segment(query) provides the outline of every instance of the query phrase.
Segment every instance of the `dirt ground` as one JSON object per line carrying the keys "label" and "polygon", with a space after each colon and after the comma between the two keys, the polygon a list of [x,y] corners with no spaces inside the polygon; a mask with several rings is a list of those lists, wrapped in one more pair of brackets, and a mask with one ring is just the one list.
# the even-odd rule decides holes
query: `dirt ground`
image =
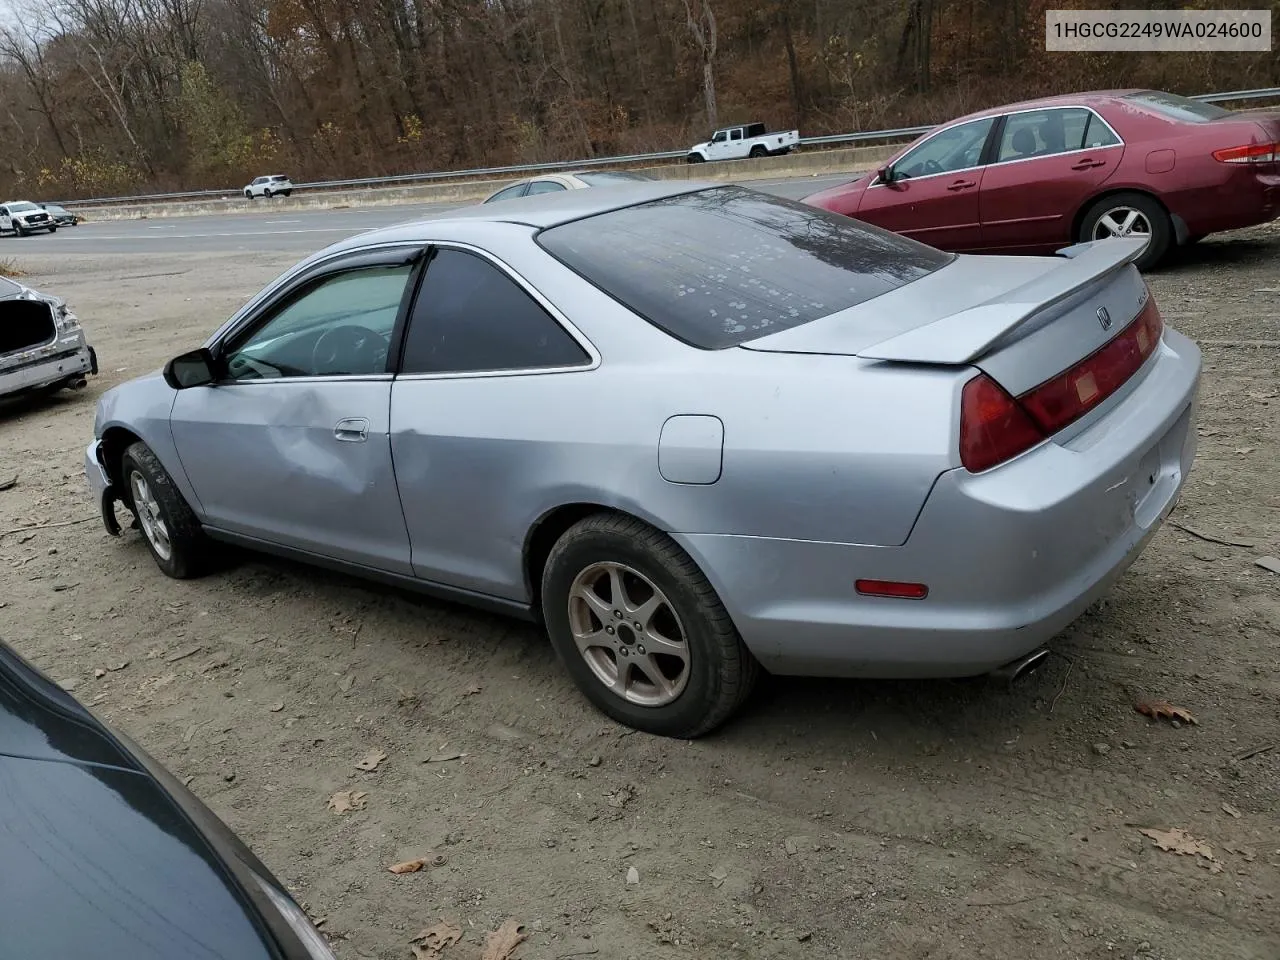
{"label": "dirt ground", "polygon": [[[516,954],[521,960],[715,958],[1277,958],[1280,954],[1280,688],[1276,672],[1280,577],[1254,565],[1255,557],[1280,554],[1280,348],[1280,231],[1260,230],[1205,242],[1150,279],[1168,322],[1206,343],[1199,458],[1174,521],[1241,546],[1218,545],[1168,525],[1112,594],[1056,641],[1048,664],[1010,692],[983,681],[910,683],[768,680],[737,722],[693,744],[632,733],[593,713],[559,669],[547,643],[530,627],[258,556],[202,581],[175,583],[157,572],[136,533],[114,541],[100,529],[80,471],[97,394],[199,343],[230,311],[295,258],[212,256],[67,257],[22,261],[36,286],[65,295],[86,323],[104,368],[86,392],[0,404],[0,474],[17,472],[18,486],[0,494],[0,530],[40,523],[87,522],[0,537],[0,635],[174,770],[260,854],[318,918],[340,958],[411,958],[409,939],[444,918],[466,933],[445,960],[478,959],[486,932],[513,917],[529,935]],[[1208,856],[1159,850],[1140,830],[1179,828],[1208,845]],[[1162,698],[1193,713],[1199,725],[1150,721],[1133,709],[1145,697]],[[337,814],[326,803],[340,790],[366,791],[365,808]],[[405,876],[387,872],[396,861],[440,855],[445,862]],[[355,766],[374,750],[387,754],[371,773]]]}

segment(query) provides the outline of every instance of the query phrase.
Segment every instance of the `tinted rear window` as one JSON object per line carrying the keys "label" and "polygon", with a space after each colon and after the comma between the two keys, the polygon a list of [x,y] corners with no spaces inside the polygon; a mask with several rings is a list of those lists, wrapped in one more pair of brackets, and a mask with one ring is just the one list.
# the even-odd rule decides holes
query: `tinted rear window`
{"label": "tinted rear window", "polygon": [[1209,103],[1202,102],[1170,93],[1154,91],[1146,91],[1138,93],[1126,95],[1125,99],[1171,119],[1186,122],[1206,122],[1230,115],[1230,111]]}
{"label": "tinted rear window", "polygon": [[701,349],[727,348],[836,313],[923,277],[953,260],[952,255],[881,229],[807,205],[729,185],[658,200],[582,219],[542,231],[537,240],[547,251],[609,295],[672,336]]}
{"label": "tinted rear window", "polygon": [[610,184],[652,180],[653,178],[640,174],[620,171],[612,171],[610,172],[587,172],[574,174],[577,178],[593,186],[601,186]]}

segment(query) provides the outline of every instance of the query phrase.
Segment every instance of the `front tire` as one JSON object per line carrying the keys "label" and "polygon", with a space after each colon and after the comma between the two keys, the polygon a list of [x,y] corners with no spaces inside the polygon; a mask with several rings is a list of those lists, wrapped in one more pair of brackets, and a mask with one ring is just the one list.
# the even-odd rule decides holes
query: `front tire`
{"label": "front tire", "polygon": [[1082,220],[1079,238],[1081,242],[1117,237],[1148,238],[1147,246],[1134,263],[1141,271],[1148,270],[1164,259],[1173,241],[1173,225],[1168,214],[1160,203],[1148,195],[1135,192],[1122,192],[1103,198],[1089,208]]}
{"label": "front tire", "polygon": [[599,512],[575,524],[557,541],[547,561],[541,585],[543,615],[552,645],[578,687],[597,708],[623,724],[664,737],[693,738],[706,734],[726,721],[747,700],[761,668],[742,642],[715,590],[693,561],[670,537],[632,517]]}
{"label": "front tire", "polygon": [[705,157],[698,153],[691,153],[686,158],[688,163],[692,164],[705,162]]}
{"label": "front tire", "polygon": [[198,521],[168,472],[146,444],[140,441],[131,445],[124,453],[121,471],[126,503],[134,513],[146,544],[157,565],[167,576],[177,579],[187,579],[199,576],[208,569],[213,550]]}
{"label": "front tire", "polygon": [[48,232],[51,234],[56,233],[57,229],[57,225],[53,225],[48,228]]}

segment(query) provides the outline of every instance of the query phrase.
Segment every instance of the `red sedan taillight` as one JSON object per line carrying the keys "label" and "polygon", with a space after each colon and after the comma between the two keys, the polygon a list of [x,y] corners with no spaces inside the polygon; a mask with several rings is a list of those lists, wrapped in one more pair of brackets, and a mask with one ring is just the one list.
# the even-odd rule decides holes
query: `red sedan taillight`
{"label": "red sedan taillight", "polygon": [[1280,159],[1280,143],[1251,144],[1221,149],[1213,151],[1212,156],[1220,162],[1236,164],[1261,163],[1270,163]]}
{"label": "red sedan taillight", "polygon": [[966,383],[961,394],[960,456],[963,466],[971,472],[983,471],[1011,459],[1087,414],[1121,387],[1156,349],[1163,332],[1163,320],[1151,295],[1140,313],[1120,334],[1070,369],[1014,398],[984,373]]}

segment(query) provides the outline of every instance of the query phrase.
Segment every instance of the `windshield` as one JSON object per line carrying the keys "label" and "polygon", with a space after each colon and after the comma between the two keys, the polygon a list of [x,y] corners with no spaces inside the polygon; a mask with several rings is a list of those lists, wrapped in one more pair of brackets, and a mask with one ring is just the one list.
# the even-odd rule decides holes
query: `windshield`
{"label": "windshield", "polygon": [[28,202],[15,202],[7,205],[9,213],[31,212],[39,209],[34,203]]}
{"label": "windshield", "polygon": [[1127,95],[1123,98],[1171,119],[1187,122],[1201,123],[1229,116],[1231,112],[1218,106],[1170,93],[1155,91],[1145,91]]}
{"label": "windshield", "polygon": [[729,185],[681,195],[581,219],[542,231],[537,238],[543,248],[609,295],[672,336],[702,349],[722,349],[816,320],[881,295],[949,264],[954,256],[890,232],[800,203]]}

